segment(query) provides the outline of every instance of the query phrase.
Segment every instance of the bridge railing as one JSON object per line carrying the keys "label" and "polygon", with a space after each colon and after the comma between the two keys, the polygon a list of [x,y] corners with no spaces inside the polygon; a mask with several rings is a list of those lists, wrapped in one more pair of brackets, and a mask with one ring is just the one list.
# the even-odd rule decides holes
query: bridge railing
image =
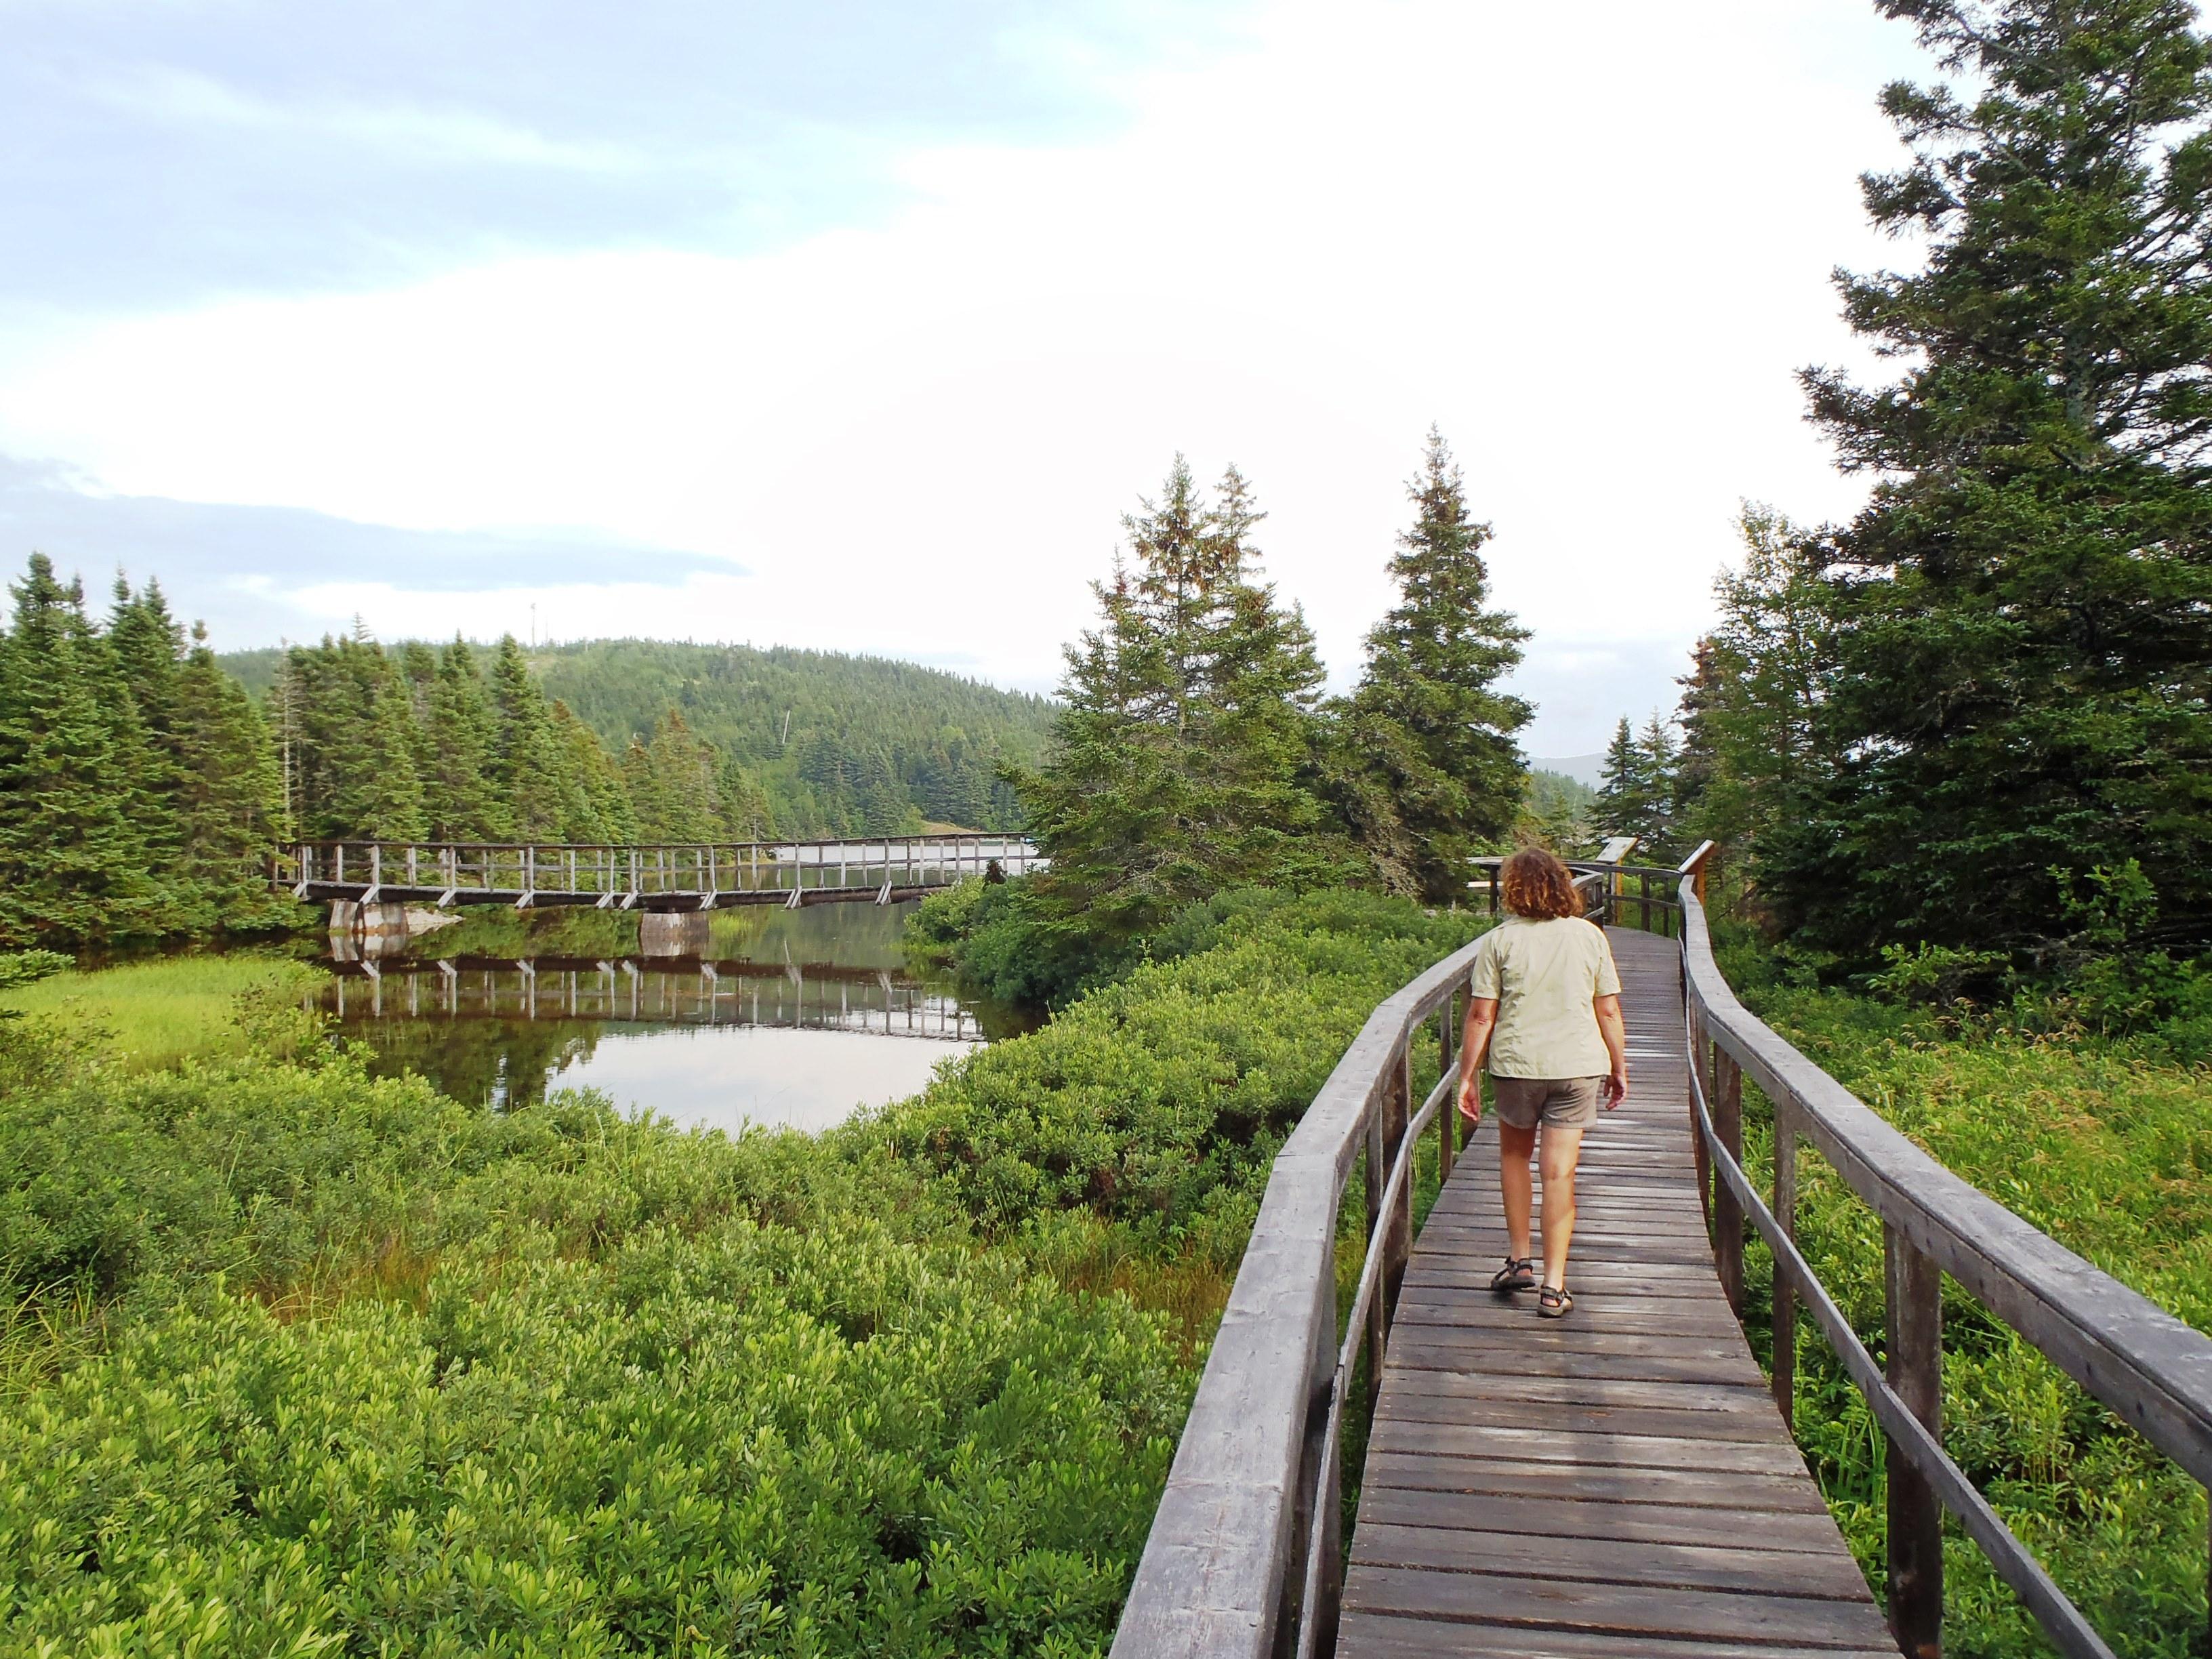
{"label": "bridge railing", "polygon": [[[1277,1156],[1111,1649],[1115,1659],[1249,1659],[1328,1653],[1334,1647],[1341,1575],[1341,1417],[1363,1354],[1370,1407],[1413,1238],[1413,1161],[1424,1132],[1436,1125],[1438,1171],[1448,1178],[1456,1153],[1452,1069],[1474,945],[1447,957],[1383,1002],[1364,1025]],[[1355,1167],[1364,1168],[1365,1255],[1358,1283],[1340,1327],[1335,1269],[1340,1210]],[[1433,1020],[1442,1076],[1418,1111],[1412,1103],[1414,1047]],[[1601,905],[1606,877],[1578,876],[1587,904]]]}
{"label": "bridge railing", "polygon": [[[1589,915],[1635,920],[1680,940],[1692,1079],[1690,1127],[1722,1285],[1741,1316],[1747,1224],[1766,1241],[1776,1265],[1774,1391],[1786,1419],[1793,1403],[1798,1303],[1827,1337],[1887,1437],[1891,1620],[1906,1655],[1928,1659],[1939,1653],[1942,1605],[1940,1512],[1948,1507],[2065,1655],[2110,1659],[2110,1651],[1942,1448],[1940,1275],[1945,1273],[2195,1479],[2212,1484],[2212,1342],[2016,1217],[1922,1152],[1741,1006],[1713,961],[1703,903],[1710,842],[1679,867],[1575,864]],[[1374,1389],[1410,1246],[1412,1157],[1423,1130],[1437,1120],[1439,1171],[1448,1177],[1455,1152],[1449,1101],[1457,1023],[1474,945],[1440,962],[1377,1007],[1278,1156],[1115,1636],[1115,1659],[1286,1659],[1333,1651],[1340,1584],[1340,1416],[1361,1354]],[[1884,1222],[1887,1364],[1877,1364],[1795,1247],[1798,1141],[1808,1140]],[[1354,1166],[1364,1159],[1369,1228],[1365,1264],[1340,1342],[1334,1266],[1338,1210]],[[1775,1201],[1770,1209],[1744,1172],[1741,1079],[1747,1073],[1775,1105]],[[1413,1044],[1434,1017],[1443,1075],[1419,1112],[1410,1113]]]}
{"label": "bridge railing", "polygon": [[[1798,1306],[1812,1316],[1886,1434],[1888,1595],[1891,1625],[1907,1656],[1939,1653],[1944,1601],[1941,1516],[1947,1509],[1978,1546],[2060,1652],[2081,1659],[2111,1659],[2107,1646],[1943,1449],[1942,1279],[1947,1273],[1987,1310],[2192,1477],[2212,1486],[2212,1340],[2093,1266],[1945,1168],[1742,1006],[1721,975],[1712,952],[1701,890],[1705,846],[1685,865],[1678,894],[1691,1062],[1692,1135],[1714,1177],[1706,1197],[1719,1274],[1732,1305],[1741,1316],[1747,1220],[1769,1248],[1774,1264],[1772,1390],[1785,1419],[1793,1415]],[[1886,1360],[1877,1364],[1796,1245],[1800,1143],[1809,1143],[1883,1223]],[[1744,1172],[1741,1083],[1748,1074],[1774,1109],[1771,1205]]]}
{"label": "bridge railing", "polygon": [[1040,866],[1044,861],[1031,843],[1017,835],[980,835],[726,843],[581,844],[346,841],[294,842],[278,849],[271,878],[301,897],[343,896],[368,901],[405,898],[440,903],[580,903],[625,908],[695,900],[704,908],[725,896],[939,885],[986,873],[994,865],[1008,877]]}

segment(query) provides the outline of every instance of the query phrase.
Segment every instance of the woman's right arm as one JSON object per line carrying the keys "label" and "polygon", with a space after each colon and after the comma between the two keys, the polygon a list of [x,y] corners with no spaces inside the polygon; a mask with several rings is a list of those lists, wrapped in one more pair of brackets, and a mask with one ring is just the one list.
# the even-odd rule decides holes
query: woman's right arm
{"label": "woman's right arm", "polygon": [[1495,999],[1470,996],[1462,1030],[1457,1105],[1461,1115],[1471,1124],[1480,1121],[1481,1107],[1479,1077],[1495,1027],[1498,1002]]}

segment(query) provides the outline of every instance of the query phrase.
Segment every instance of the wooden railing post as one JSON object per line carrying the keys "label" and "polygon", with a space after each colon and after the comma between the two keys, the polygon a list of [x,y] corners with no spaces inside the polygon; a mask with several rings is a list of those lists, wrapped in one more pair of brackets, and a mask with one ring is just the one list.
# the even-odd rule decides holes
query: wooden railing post
{"label": "wooden railing post", "polygon": [[[1733,1311],[1741,1318],[1743,1310],[1744,1266],[1744,1211],[1734,1188],[1717,1173],[1712,1183],[1712,1214],[1717,1263],[1723,1288]],[[1743,1161],[1741,1073],[1737,1062],[1716,1042],[1710,1045],[1712,1116],[1716,1135],[1731,1159],[1741,1168]]]}
{"label": "wooden railing post", "polygon": [[[1412,1217],[1413,1182],[1410,1167],[1406,1180],[1401,1184],[1384,1238],[1385,1257],[1379,1296],[1393,1314],[1410,1256],[1413,1232]],[[1413,1110],[1411,1033],[1399,1045],[1383,1103],[1389,1165],[1395,1163],[1405,1142]]]}
{"label": "wooden railing post", "polygon": [[1407,1040],[1402,1037],[1369,1115],[1366,1139],[1365,1216],[1370,1248],[1380,1249],[1382,1261],[1376,1293],[1370,1300],[1366,1337],[1368,1400],[1370,1411],[1378,1394],[1390,1322],[1411,1246],[1411,1182],[1404,1183],[1387,1219],[1380,1204],[1407,1125],[1410,1066]]}
{"label": "wooden railing post", "polygon": [[[1455,1091],[1437,1115],[1439,1190],[1450,1179],[1455,1164],[1457,1112]],[[1440,1078],[1450,1079],[1455,1068],[1457,1030],[1455,1023],[1459,998],[1456,991],[1447,996],[1438,1013],[1439,1030]]]}
{"label": "wooden railing post", "polygon": [[[1892,1440],[1886,1451],[1889,1624],[1906,1659],[1940,1659],[1944,1595],[1941,1503],[1930,1484]],[[1886,1378],[1910,1411],[1940,1442],[1942,1396],[1941,1271],[1929,1258],[1914,1248],[1893,1225],[1884,1224],[1887,1356]]]}
{"label": "wooden railing post", "polygon": [[[1785,1424],[1794,1432],[1795,1371],[1796,1352],[1796,1294],[1794,1282],[1786,1277],[1778,1260],[1773,1278],[1771,1334],[1773,1398]],[[1784,1235],[1795,1242],[1797,1202],[1797,1129],[1795,1108],[1785,1097],[1774,1102],[1774,1173],[1772,1212]]]}
{"label": "wooden railing post", "polygon": [[[1297,1632],[1308,1624],[1318,1625],[1317,1654],[1332,1654],[1340,1617],[1343,1557],[1343,1459],[1341,1437],[1330,1435],[1331,1409],[1337,1359],[1333,1286],[1325,1293],[1331,1304],[1331,1317],[1316,1330],[1314,1348],[1309,1358],[1309,1401],[1307,1430],[1300,1458],[1291,1538],[1284,1587],[1284,1614],[1277,1632],[1277,1652],[1285,1659],[1296,1653]],[[1318,1530],[1317,1577],[1309,1585],[1301,1570]]]}
{"label": "wooden railing post", "polygon": [[[1690,1060],[1697,1085],[1710,1106],[1712,1097],[1711,1058],[1711,1051],[1701,1009],[1693,1003],[1687,1011]],[[1694,1172],[1701,1208],[1710,1234],[1712,1223],[1712,1174],[1709,1151],[1701,1130],[1693,1098],[1689,1109],[1689,1133],[1692,1152]]]}
{"label": "wooden railing post", "polygon": [[[1382,1213],[1381,1201],[1387,1182],[1389,1164],[1384,1130],[1387,1114],[1381,1100],[1371,1101],[1366,1114],[1364,1135],[1364,1220],[1367,1249],[1374,1249]],[[1385,1298],[1379,1294],[1370,1297],[1367,1311],[1364,1347],[1366,1364],[1365,1390],[1367,1407],[1371,1414],[1378,1396],[1388,1334],[1389,1311]]]}

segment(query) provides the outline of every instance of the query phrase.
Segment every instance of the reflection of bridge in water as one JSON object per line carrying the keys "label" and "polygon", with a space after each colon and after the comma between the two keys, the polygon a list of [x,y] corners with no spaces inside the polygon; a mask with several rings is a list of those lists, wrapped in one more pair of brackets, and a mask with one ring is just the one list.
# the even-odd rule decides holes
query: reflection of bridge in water
{"label": "reflection of bridge in water", "polygon": [[887,970],[659,955],[611,959],[545,957],[521,960],[484,957],[336,963],[330,1005],[341,1018],[580,1020],[616,1024],[809,1029],[950,1041],[981,1041],[984,1035],[977,1018],[949,996]]}

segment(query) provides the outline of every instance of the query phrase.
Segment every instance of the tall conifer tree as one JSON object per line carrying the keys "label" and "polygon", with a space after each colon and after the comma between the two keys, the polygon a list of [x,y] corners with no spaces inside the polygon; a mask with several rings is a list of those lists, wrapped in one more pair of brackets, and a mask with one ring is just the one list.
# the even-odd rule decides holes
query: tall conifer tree
{"label": "tall conifer tree", "polygon": [[0,646],[0,942],[13,946],[76,944],[158,933],[167,926],[163,894],[152,878],[149,849],[135,811],[142,793],[124,774],[143,733],[118,731],[118,708],[130,706],[110,681],[115,659],[95,638],[82,610],[82,591],[63,586],[45,555],[33,555],[24,580],[14,586],[13,625]]}
{"label": "tall conifer tree", "polygon": [[501,841],[514,834],[512,823],[496,793],[489,772],[496,739],[494,716],[473,650],[457,636],[440,652],[428,694],[423,736],[425,812],[432,838],[443,841]]}
{"label": "tall conifer tree", "polygon": [[529,671],[521,647],[511,634],[499,641],[490,678],[495,733],[490,770],[496,809],[511,822],[513,834],[522,842],[558,841],[565,806],[564,756],[555,733],[548,701]]}
{"label": "tall conifer tree", "polygon": [[1884,0],[1881,9],[1909,21],[1964,87],[1891,85],[1881,103],[1914,155],[1903,171],[1863,181],[1875,223],[1927,244],[1918,269],[1838,277],[1851,326],[1908,368],[1896,382],[1867,389],[1832,369],[1807,371],[1813,416],[1836,441],[1844,465],[1876,478],[1868,506],[1826,546],[1840,665],[1822,718],[1837,770],[1808,812],[1776,828],[1765,851],[1768,890],[1785,922],[1827,947],[1863,957],[1888,939],[2027,948],[2063,932],[2068,888],[2139,859],[2160,886],[2157,917],[2138,942],[2212,946],[2212,270],[2211,57],[2187,0]]}
{"label": "tall conifer tree", "polygon": [[205,642],[204,629],[195,629],[193,647],[177,674],[174,726],[180,780],[174,805],[183,873],[208,924],[234,930],[279,925],[284,919],[288,902],[272,892],[263,864],[277,836],[282,808],[276,753],[264,725],[242,686],[222,670]]}
{"label": "tall conifer tree", "polygon": [[1340,714],[1334,793],[1388,885],[1410,887],[1437,902],[1464,892],[1470,857],[1509,835],[1520,809],[1527,773],[1517,736],[1533,714],[1527,702],[1501,691],[1498,683],[1520,662],[1528,632],[1510,615],[1490,607],[1489,576],[1482,550],[1492,532],[1468,513],[1461,471],[1439,431],[1431,428],[1420,473],[1407,487],[1416,515],[1389,564],[1398,600],[1370,636],[1363,679]]}
{"label": "tall conifer tree", "polygon": [[1101,621],[1069,649],[1054,752],[1044,767],[1017,781],[1033,830],[1054,860],[1036,890],[1053,914],[1109,936],[1139,933],[1192,899],[1237,884],[1306,883],[1344,873],[1346,852],[1316,791],[1320,665],[1304,622],[1258,580],[1249,533],[1260,518],[1243,479],[1231,468],[1210,505],[1178,456],[1161,495],[1125,520],[1131,558],[1095,588]]}

